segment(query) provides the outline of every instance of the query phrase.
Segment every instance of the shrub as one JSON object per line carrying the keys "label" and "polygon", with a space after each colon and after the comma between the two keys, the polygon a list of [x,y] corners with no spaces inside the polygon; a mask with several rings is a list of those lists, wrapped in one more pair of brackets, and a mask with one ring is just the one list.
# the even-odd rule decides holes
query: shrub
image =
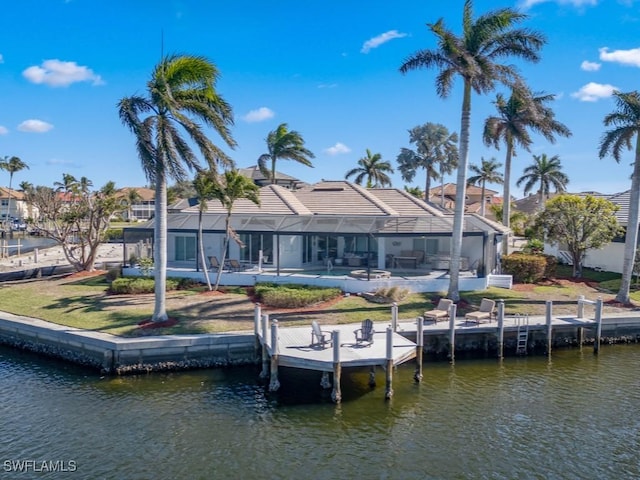
{"label": "shrub", "polygon": [[202,286],[202,283],[195,279],[189,278],[181,278],[177,280],[177,289],[180,290],[189,290],[198,288]]}
{"label": "shrub", "polygon": [[374,292],[376,296],[383,297],[395,302],[400,301],[406,297],[409,293],[409,290],[405,288],[401,288],[397,286],[392,286],[394,287],[386,288],[383,287],[378,289]]}
{"label": "shrub", "polygon": [[107,272],[105,276],[105,279],[110,283],[117,279],[121,277],[122,271],[121,267],[117,267],[113,268],[110,268]]}
{"label": "shrub", "polygon": [[[122,277],[114,280],[109,288],[109,292],[113,294],[146,294],[154,292],[155,282],[153,278],[133,277]],[[176,279],[167,278],[166,283],[166,291],[177,290],[178,282]]]}
{"label": "shrub", "polygon": [[541,256],[545,259],[546,264],[545,265],[544,278],[552,278],[556,277],[557,272],[558,258],[553,255],[542,254]]}
{"label": "shrub", "polygon": [[518,255],[507,255],[502,257],[502,269],[504,273],[513,275],[514,282],[521,283],[534,283],[545,277],[545,273],[547,265],[546,256],[538,255],[516,254]]}
{"label": "shrub", "polygon": [[335,298],[343,294],[339,288],[323,287],[314,287],[305,285],[289,284],[280,285],[271,283],[258,283],[255,288],[256,299],[267,306],[281,308],[296,308],[305,307],[317,303]]}
{"label": "shrub", "polygon": [[104,236],[104,241],[114,241],[118,240],[122,241],[124,237],[123,232],[123,228],[108,228],[105,233]]}

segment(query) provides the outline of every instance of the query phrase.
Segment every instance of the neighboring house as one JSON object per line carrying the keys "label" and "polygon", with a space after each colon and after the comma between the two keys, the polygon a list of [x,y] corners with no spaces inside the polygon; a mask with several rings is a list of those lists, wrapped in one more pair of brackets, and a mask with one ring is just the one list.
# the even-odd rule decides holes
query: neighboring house
{"label": "neighboring house", "polygon": [[[474,185],[468,185],[466,190],[465,213],[475,213],[480,214],[483,200],[485,204],[485,213],[488,217],[490,214],[489,205],[497,203],[502,204],[501,199],[494,197],[498,192],[485,187],[484,201],[482,197],[482,188]],[[432,204],[440,206],[442,203],[442,197],[444,194],[444,208],[454,211],[455,207],[456,192],[457,190],[456,184],[451,183],[447,183],[443,185],[430,188],[430,196],[429,200]]]}
{"label": "neighboring house", "polygon": [[[153,217],[155,206],[155,193],[153,189],[142,187],[125,187],[118,190],[116,195],[119,198],[122,205],[127,207],[121,214],[124,220],[133,222],[140,221],[146,221]],[[128,201],[130,193],[133,190],[137,191],[139,198],[136,202],[129,206]]]}
{"label": "neighboring house", "polygon": [[30,207],[23,192],[4,187],[0,187],[0,218],[3,220],[7,213],[7,207],[9,210],[8,215],[14,218],[23,219],[23,220],[32,216],[29,211]]}
{"label": "neighboring house", "polygon": [[[257,165],[251,167],[239,169],[238,172],[242,175],[252,180],[256,185],[261,187],[271,184],[270,180],[262,173]],[[294,177],[276,171],[275,184],[283,187],[289,190],[296,190],[308,185],[308,184]]]}
{"label": "neighboring house", "polygon": [[[383,269],[396,268],[415,269],[429,264],[431,269],[448,270],[453,216],[442,212],[402,190],[389,188],[367,189],[346,181],[325,181],[295,190],[289,190],[278,185],[268,185],[260,189],[261,206],[245,200],[239,200],[234,205],[231,224],[245,247],[231,241],[227,257],[254,264],[258,263],[261,251],[263,261],[279,273],[281,269],[293,269],[326,271],[331,265],[365,269]],[[507,229],[478,215],[465,216],[461,269],[477,271],[480,277],[496,268],[502,238]],[[181,210],[170,210],[168,216],[168,267],[201,269],[198,247],[198,205],[194,202],[181,202]],[[206,256],[222,257],[226,213],[219,201],[210,201],[203,217],[203,242]],[[148,247],[153,241],[153,220],[139,228],[127,228],[124,232],[127,256],[138,253],[131,248]]]}

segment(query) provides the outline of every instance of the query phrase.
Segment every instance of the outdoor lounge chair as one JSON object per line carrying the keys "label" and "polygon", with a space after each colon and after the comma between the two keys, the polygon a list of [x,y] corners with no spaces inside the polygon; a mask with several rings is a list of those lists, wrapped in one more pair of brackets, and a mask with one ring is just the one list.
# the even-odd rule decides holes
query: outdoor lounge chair
{"label": "outdoor lounge chair", "polygon": [[230,259],[226,261],[228,268],[232,271],[238,272],[244,270],[243,266],[240,264],[238,260],[234,259]]}
{"label": "outdoor lounge chair", "polygon": [[373,343],[373,336],[375,332],[374,328],[373,321],[369,319],[362,320],[361,328],[357,329],[354,331],[356,339],[356,343],[360,344],[364,342],[371,344]]}
{"label": "outdoor lounge chair", "polygon": [[325,348],[332,345],[332,333],[327,331],[322,331],[318,323],[314,320],[312,323],[312,337],[311,346]]}
{"label": "outdoor lounge chair", "polygon": [[489,299],[483,298],[481,302],[480,308],[478,311],[467,313],[465,316],[465,322],[474,322],[479,325],[482,321],[486,321],[490,322],[494,315],[495,301]]}
{"label": "outdoor lounge chair", "polygon": [[218,260],[216,256],[210,256],[209,259],[210,264],[209,265],[209,269],[214,270],[218,269],[220,265]]}
{"label": "outdoor lounge chair", "polygon": [[449,319],[449,311],[453,301],[449,299],[443,299],[445,298],[439,300],[439,302],[435,309],[429,311],[425,311],[423,315],[423,320],[433,320],[435,324],[440,319]]}

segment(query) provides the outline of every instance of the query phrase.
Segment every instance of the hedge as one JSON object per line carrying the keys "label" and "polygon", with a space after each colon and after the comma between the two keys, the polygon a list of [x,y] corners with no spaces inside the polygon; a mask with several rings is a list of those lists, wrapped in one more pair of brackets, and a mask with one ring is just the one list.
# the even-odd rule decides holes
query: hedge
{"label": "hedge", "polygon": [[304,307],[338,297],[342,294],[340,288],[322,287],[314,287],[305,285],[289,284],[257,283],[255,289],[256,299],[261,303],[267,306],[279,308],[297,308]]}
{"label": "hedge", "polygon": [[547,259],[542,255],[531,255],[519,253],[508,255],[502,257],[502,271],[506,274],[511,274],[515,283],[534,283],[545,277],[545,273],[547,269]]}
{"label": "hedge", "polygon": [[[109,289],[109,292],[113,294],[141,294],[154,293],[155,283],[154,279],[142,277],[121,277],[113,280]],[[178,280],[170,278],[166,278],[166,290],[168,291],[177,289],[179,284]]]}

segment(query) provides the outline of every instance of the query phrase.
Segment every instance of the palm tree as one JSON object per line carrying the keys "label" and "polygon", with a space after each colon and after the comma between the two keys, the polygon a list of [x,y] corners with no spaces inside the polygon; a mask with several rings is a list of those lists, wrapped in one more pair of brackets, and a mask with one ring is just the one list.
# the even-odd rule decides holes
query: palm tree
{"label": "palm tree", "polygon": [[186,176],[186,169],[199,170],[201,165],[190,144],[195,144],[211,170],[219,164],[232,164],[232,160],[205,135],[204,126],[212,127],[228,146],[232,148],[236,145],[228,127],[233,124],[232,109],[216,91],[215,86],[219,74],[216,66],[204,57],[184,55],[170,55],[162,58],[155,67],[147,84],[147,96],[136,95],[121,99],[118,105],[120,119],[135,135],[138,154],[147,178],[155,187],[154,256],[155,302],[152,320],[160,322],[168,319],[166,308],[167,228],[167,179],[183,180]]}
{"label": "palm tree", "polygon": [[532,156],[535,162],[525,168],[522,176],[517,181],[515,185],[519,187],[524,183],[524,194],[527,195],[538,184],[539,205],[543,205],[550,193],[551,187],[557,192],[565,192],[569,180],[566,174],[562,170],[561,162],[558,154],[548,158],[546,154]]}
{"label": "palm tree", "polygon": [[33,220],[33,195],[35,191],[35,188],[33,184],[27,181],[22,181],[19,185],[19,189],[25,196],[25,200],[27,204],[27,208],[28,218]]}
{"label": "palm tree", "polygon": [[[506,151],[503,195],[505,207],[503,213],[502,222],[505,226],[510,227],[510,200],[511,166],[512,158],[515,154],[515,147],[518,145],[528,151],[532,142],[528,130],[542,135],[551,143],[555,143],[555,135],[571,136],[570,130],[563,124],[554,119],[555,114],[546,104],[554,99],[554,95],[534,94],[522,84],[513,89],[509,99],[505,99],[503,95],[498,94],[494,103],[498,112],[498,116],[491,116],[486,119],[483,135],[484,143],[499,148],[501,143],[506,144]],[[503,243],[503,252],[507,254],[508,240]]]}
{"label": "palm tree", "polygon": [[198,214],[198,238],[201,261],[208,289],[210,292],[212,289],[204,250],[203,235],[203,215],[207,209],[207,201],[214,198],[214,188],[217,181],[215,172],[209,171],[198,172],[193,182],[193,186],[195,190],[199,205]]}
{"label": "palm tree", "polygon": [[640,93],[634,91],[626,93],[614,92],[617,110],[605,116],[603,125],[614,127],[603,134],[601,141],[599,155],[601,159],[610,153],[619,164],[622,152],[625,148],[631,150],[633,141],[635,140],[635,156],[631,181],[629,211],[626,232],[622,278],[620,288],[616,296],[616,301],[627,304],[631,302],[629,295],[638,236],[640,192]]}
{"label": "palm tree", "polygon": [[404,62],[400,69],[402,73],[421,68],[435,68],[439,70],[436,80],[436,89],[439,96],[446,98],[451,92],[455,78],[461,77],[464,85],[461,115],[460,141],[454,222],[451,243],[451,261],[450,280],[448,296],[455,301],[459,300],[459,274],[466,189],[466,178],[469,148],[471,103],[472,90],[481,95],[493,91],[497,83],[513,85],[520,79],[514,66],[497,62],[512,57],[517,57],[534,62],[539,60],[538,51],[545,42],[543,35],[528,29],[519,29],[514,26],[528,17],[510,8],[497,9],[473,19],[473,0],[465,0],[463,12],[463,34],[459,36],[445,26],[443,18],[428,26],[437,39],[439,48],[432,50],[422,50],[415,53]]}
{"label": "palm tree", "polygon": [[[279,159],[286,159],[295,161],[309,167],[313,167],[310,159],[314,158],[314,154],[304,147],[304,141],[300,133],[296,131],[289,131],[286,123],[282,123],[274,130],[269,133],[266,140],[268,153],[261,155],[258,160],[258,165],[263,175],[269,179],[272,184],[276,184],[276,161]],[[271,170],[268,169],[267,162],[271,161]]]}
{"label": "palm tree", "polygon": [[217,199],[227,211],[225,223],[225,237],[214,289],[218,289],[219,284],[223,267],[224,267],[228,243],[232,237],[240,244],[243,244],[231,226],[231,220],[232,210],[235,202],[240,199],[247,199],[257,205],[260,205],[259,188],[250,179],[242,175],[236,170],[230,170],[225,172],[223,177],[213,184],[211,194],[212,198]]}
{"label": "palm tree", "polygon": [[380,153],[373,154],[369,149],[366,149],[366,156],[359,159],[358,162],[359,167],[354,168],[346,172],[345,179],[355,175],[354,183],[362,185],[363,180],[367,178],[367,188],[378,188],[392,185],[391,179],[386,173],[394,173],[393,169],[388,161],[383,161]]}
{"label": "palm tree", "polygon": [[142,198],[137,189],[133,188],[129,188],[127,192],[126,202],[128,213],[128,220],[131,221],[133,217],[133,205],[138,203]]}
{"label": "palm tree", "polygon": [[29,169],[29,166],[18,157],[16,156],[9,157],[5,156],[3,160],[0,160],[0,169],[9,172],[10,176],[9,187],[9,196],[8,200],[6,213],[5,218],[5,228],[6,230],[9,223],[10,206],[11,202],[12,190],[12,183],[13,175],[18,172],[24,169]]}
{"label": "palm tree", "polygon": [[[410,142],[417,145],[416,151],[406,148],[402,148],[397,160],[403,180],[411,182],[415,176],[417,169],[424,168],[426,172],[425,193],[425,200],[429,200],[430,196],[431,180],[444,177],[444,171],[450,171],[456,165],[458,156],[457,143],[458,139],[456,133],[449,134],[448,130],[444,125],[431,123],[427,123],[421,126],[417,126],[409,130]],[[437,166],[441,167],[438,172]]]}
{"label": "palm tree", "polygon": [[495,158],[488,160],[481,158],[481,167],[474,164],[470,165],[470,170],[474,175],[468,178],[467,185],[481,185],[481,216],[485,216],[485,211],[486,202],[485,197],[486,183],[501,184],[503,183],[503,178],[498,169],[503,165],[497,162]]}

